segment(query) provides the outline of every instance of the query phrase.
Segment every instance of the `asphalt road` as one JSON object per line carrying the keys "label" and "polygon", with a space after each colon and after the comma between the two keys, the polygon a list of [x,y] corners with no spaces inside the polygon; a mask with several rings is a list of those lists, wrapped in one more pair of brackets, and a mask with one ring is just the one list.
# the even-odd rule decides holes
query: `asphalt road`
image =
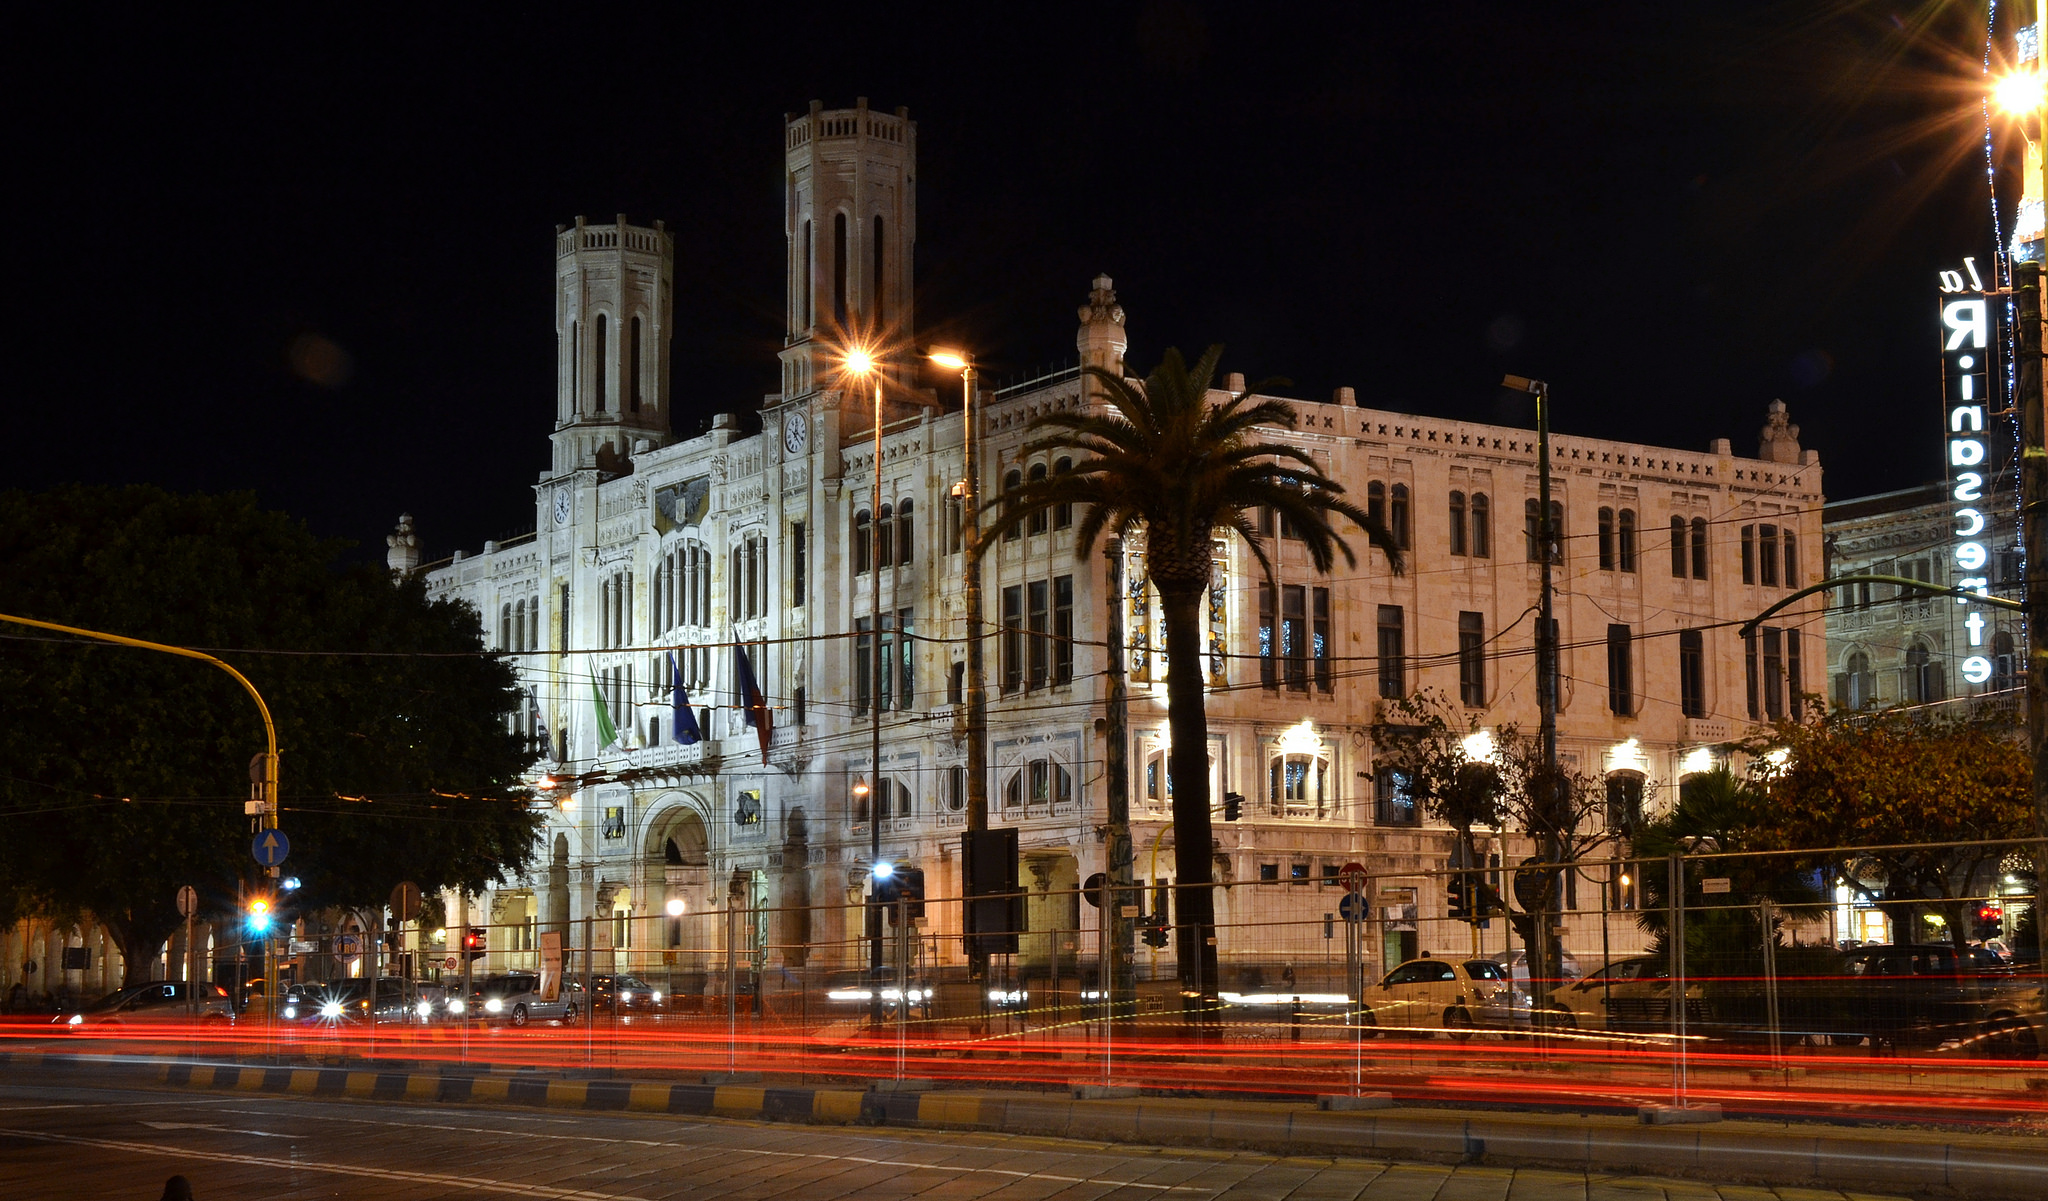
{"label": "asphalt road", "polygon": [[1255,1153],[1121,1146],[1017,1136],[818,1127],[728,1120],[470,1108],[0,1083],[0,1197],[158,1199],[167,1176],[181,1173],[192,1183],[196,1201],[230,1198],[582,1198],[594,1201],[677,1198],[759,1201],[788,1196],[807,1201],[1098,1201],[1102,1199],[1164,1201],[1652,1201],[1847,1201],[1849,1194],[1813,1189],[1781,1190],[1547,1170],[1274,1157]]}

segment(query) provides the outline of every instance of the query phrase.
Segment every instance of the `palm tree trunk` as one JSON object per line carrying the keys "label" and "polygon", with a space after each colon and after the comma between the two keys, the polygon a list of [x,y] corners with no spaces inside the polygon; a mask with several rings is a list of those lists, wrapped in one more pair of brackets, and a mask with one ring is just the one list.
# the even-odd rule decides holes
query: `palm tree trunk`
{"label": "palm tree trunk", "polygon": [[1200,616],[1202,588],[1161,592],[1167,655],[1168,723],[1171,741],[1168,766],[1172,789],[1172,811],[1175,843],[1177,962],[1182,988],[1212,1005],[1219,985],[1213,891],[1211,800],[1205,698],[1204,654]]}

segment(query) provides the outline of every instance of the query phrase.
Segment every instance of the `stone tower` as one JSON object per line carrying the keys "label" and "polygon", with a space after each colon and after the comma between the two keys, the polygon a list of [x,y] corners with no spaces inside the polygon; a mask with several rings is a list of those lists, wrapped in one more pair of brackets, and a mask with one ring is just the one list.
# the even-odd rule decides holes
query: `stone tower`
{"label": "stone tower", "polygon": [[839,357],[848,344],[878,347],[889,377],[900,384],[910,379],[915,346],[912,295],[915,212],[916,126],[900,106],[892,116],[870,110],[864,96],[853,109],[825,110],[814,100],[806,113],[785,119],[787,276],[787,314],[782,395],[788,399],[836,387]]}
{"label": "stone tower", "polygon": [[610,225],[591,225],[578,216],[573,227],[557,226],[558,411],[555,432],[553,473],[559,476],[588,465],[615,471],[642,441],[658,447],[669,441],[669,362],[674,241],[658,220],[652,228],[629,225],[622,214]]}

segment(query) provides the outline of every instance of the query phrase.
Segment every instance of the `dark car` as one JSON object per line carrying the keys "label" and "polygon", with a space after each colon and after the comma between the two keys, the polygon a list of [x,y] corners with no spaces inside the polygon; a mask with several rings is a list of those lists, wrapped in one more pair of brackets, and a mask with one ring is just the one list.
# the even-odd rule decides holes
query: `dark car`
{"label": "dark car", "polygon": [[667,995],[665,991],[639,977],[627,974],[598,973],[590,976],[591,1012],[615,1012],[627,1014],[643,1014],[664,1011],[667,1007]]}
{"label": "dark car", "polygon": [[378,1024],[421,1024],[433,1017],[433,1010],[412,981],[395,978],[377,979],[372,1007],[370,981],[360,978],[292,986],[282,997],[278,1014],[279,1020],[308,1026],[358,1024],[373,1020]]}
{"label": "dark car", "polygon": [[86,1027],[192,1022],[225,1024],[233,1020],[234,1010],[227,990],[218,984],[202,983],[191,986],[182,981],[160,981],[118,990],[89,1005],[80,1012],[56,1018],[58,1023],[73,1031]]}
{"label": "dark car", "polygon": [[1789,987],[1796,993],[1821,992],[1804,1006],[1812,1022],[1835,1042],[1867,1043],[1875,1052],[1910,1048],[1962,1050],[2003,1058],[2033,1059],[2038,1055],[2042,1017],[2042,989],[2040,980],[2019,974],[1988,950],[1944,944],[1871,944],[1843,952],[1839,977],[1811,978]]}

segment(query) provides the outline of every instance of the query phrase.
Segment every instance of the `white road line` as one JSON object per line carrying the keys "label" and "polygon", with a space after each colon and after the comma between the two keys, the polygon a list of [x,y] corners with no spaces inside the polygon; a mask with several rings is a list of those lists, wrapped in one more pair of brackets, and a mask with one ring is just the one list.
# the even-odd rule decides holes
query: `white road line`
{"label": "white road line", "polygon": [[183,1160],[200,1160],[275,1168],[290,1171],[315,1171],[385,1180],[428,1183],[466,1189],[489,1190],[509,1196],[544,1198],[554,1201],[647,1201],[636,1196],[445,1174],[317,1162],[299,1157],[279,1158],[194,1150],[148,1143],[78,1137],[39,1131],[0,1128],[0,1135],[152,1155]]}
{"label": "white road line", "polygon": [[[959,1167],[863,1156],[726,1146],[707,1147],[699,1143],[529,1131],[512,1132],[494,1128],[350,1117],[327,1117],[320,1120],[424,1130],[491,1135],[512,1135],[525,1139],[538,1139],[666,1148],[680,1150],[693,1149],[750,1156],[812,1159],[861,1165],[1047,1180],[1062,1183],[1087,1183],[1156,1191],[1213,1194],[1220,1189],[1194,1185],[1165,1185],[1133,1180],[1074,1176],[994,1167]],[[274,1111],[229,1109],[220,1111],[255,1116],[277,1117]],[[692,1129],[709,1129],[699,1124]]]}

